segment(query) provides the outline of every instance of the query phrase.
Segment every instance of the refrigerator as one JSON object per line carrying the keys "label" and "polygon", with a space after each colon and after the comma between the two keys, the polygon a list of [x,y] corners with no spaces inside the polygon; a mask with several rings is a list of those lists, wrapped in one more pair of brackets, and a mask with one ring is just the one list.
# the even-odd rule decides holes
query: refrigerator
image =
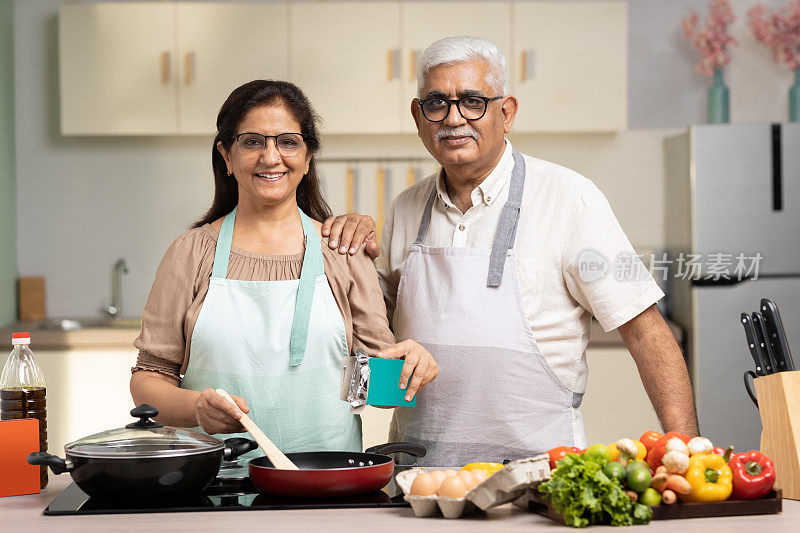
{"label": "refrigerator", "polygon": [[665,247],[668,253],[668,315],[686,330],[685,356],[694,391],[701,434],[719,446],[734,445],[737,451],[760,448],[761,423],[758,412],[745,391],[742,373],[755,367],[746,342],[739,314],[759,310],[760,298],[771,298],[779,307],[797,369],[800,364],[800,123],[717,125],[691,125],[685,133],[665,139]]}

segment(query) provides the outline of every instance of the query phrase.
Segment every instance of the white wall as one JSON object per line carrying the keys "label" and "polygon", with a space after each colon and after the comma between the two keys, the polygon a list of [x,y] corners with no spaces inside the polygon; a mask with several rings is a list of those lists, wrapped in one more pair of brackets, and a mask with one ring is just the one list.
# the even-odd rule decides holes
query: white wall
{"label": "white wall", "polygon": [[[126,257],[131,273],[123,278],[124,315],[138,315],[144,305],[157,264],[168,243],[206,210],[211,198],[210,137],[113,138],[60,137],[58,126],[57,24],[58,0],[16,0],[14,17],[18,263],[20,275],[45,275],[49,316],[92,316],[110,294],[111,266],[118,257]],[[704,121],[705,79],[693,73],[694,56],[686,42],[677,40],[678,22],[691,8],[705,10],[706,0],[636,0],[630,3],[631,42],[630,47],[630,131],[617,135],[527,135],[511,136],[519,150],[574,168],[594,180],[607,195],[631,241],[639,247],[660,247],[663,242],[663,186],[662,139],[687,123]],[[729,69],[734,121],[774,121],[784,119],[789,75],[772,65],[768,52],[749,37],[741,37],[742,63]],[[429,157],[415,136],[326,137],[323,157],[381,156],[386,157]],[[375,212],[368,189],[374,166],[366,165],[360,173],[365,189],[357,206],[360,212]],[[337,187],[345,165],[323,165],[331,190]],[[402,183],[405,164],[391,166],[398,188]],[[742,17],[752,0],[733,0],[734,8]]]}

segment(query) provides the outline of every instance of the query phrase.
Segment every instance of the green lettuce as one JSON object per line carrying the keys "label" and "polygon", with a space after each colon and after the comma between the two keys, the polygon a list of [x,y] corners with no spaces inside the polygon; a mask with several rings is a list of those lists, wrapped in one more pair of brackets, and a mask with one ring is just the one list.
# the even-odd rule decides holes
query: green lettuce
{"label": "green lettuce", "polygon": [[609,524],[613,526],[622,526],[648,523],[652,517],[652,510],[647,506],[632,502],[625,493],[620,481],[615,478],[610,478],[604,474],[603,469],[607,461],[600,457],[569,454],[557,462],[557,468],[552,472],[550,481],[539,484],[538,489],[550,502],[554,509],[563,516],[567,525],[574,527],[583,527],[596,524]]}

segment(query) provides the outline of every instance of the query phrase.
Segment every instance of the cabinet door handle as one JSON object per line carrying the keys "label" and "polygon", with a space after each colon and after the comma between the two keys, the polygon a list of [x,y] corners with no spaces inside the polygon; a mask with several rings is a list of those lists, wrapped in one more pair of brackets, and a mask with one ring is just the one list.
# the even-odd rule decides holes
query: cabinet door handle
{"label": "cabinet door handle", "polygon": [[160,68],[161,66],[161,83],[168,83],[170,80],[170,52],[166,51],[161,54]]}
{"label": "cabinet door handle", "polygon": [[190,84],[194,81],[194,52],[189,52],[185,54],[184,68],[185,82],[186,86]]}
{"label": "cabinet door handle", "polygon": [[411,50],[409,53],[409,81],[414,81],[416,78],[416,70],[418,53],[417,50]]}
{"label": "cabinet door handle", "polygon": [[398,70],[400,50],[398,49],[391,49],[387,51],[387,81],[392,81],[401,77],[401,73]]}
{"label": "cabinet door handle", "polygon": [[521,53],[521,64],[520,77],[521,81],[528,81],[529,77],[532,79],[533,70],[532,63],[534,59],[533,51],[523,50]]}

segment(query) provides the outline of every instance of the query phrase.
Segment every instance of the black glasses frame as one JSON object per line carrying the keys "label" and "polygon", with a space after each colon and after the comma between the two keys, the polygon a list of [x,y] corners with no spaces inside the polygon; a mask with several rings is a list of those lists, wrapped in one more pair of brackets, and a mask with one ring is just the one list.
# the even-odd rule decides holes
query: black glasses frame
{"label": "black glasses frame", "polygon": [[[439,97],[433,97],[418,101],[421,111],[425,119],[431,122],[442,122],[449,116],[452,105],[456,105],[458,111],[465,120],[479,120],[485,116],[489,102],[503,98],[505,96],[488,97],[473,95],[455,99],[447,99]],[[461,103],[465,100],[471,98],[483,100],[484,104],[484,111],[478,118],[467,118],[464,114],[460,107]],[[448,104],[446,112],[443,118],[439,120],[431,120],[426,114],[424,108],[424,104],[433,100],[442,100]]]}
{"label": "black glasses frame", "polygon": [[253,132],[245,132],[236,134],[230,139],[238,143],[239,137],[246,135],[259,135],[266,139],[273,138],[277,141],[277,137],[288,134],[293,135],[297,135],[303,138],[304,142],[307,136],[305,134],[292,132],[286,132],[276,135],[264,135],[259,133]]}

